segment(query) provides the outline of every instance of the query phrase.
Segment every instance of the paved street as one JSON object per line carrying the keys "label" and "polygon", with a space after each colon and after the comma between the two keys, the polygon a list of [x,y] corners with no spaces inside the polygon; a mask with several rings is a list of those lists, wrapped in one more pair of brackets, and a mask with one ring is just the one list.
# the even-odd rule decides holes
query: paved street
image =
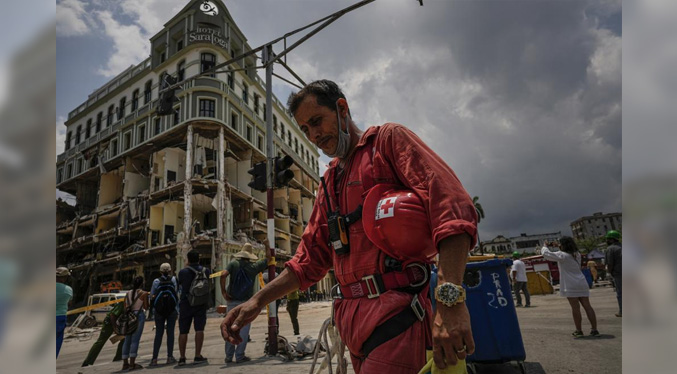
{"label": "paved street", "polygon": [[[591,290],[591,302],[597,314],[599,331],[603,334],[600,338],[573,339],[570,334],[574,329],[569,305],[566,300],[556,295],[532,296],[532,308],[518,308],[518,315],[527,356],[526,365],[528,374],[548,373],[617,374],[622,372],[621,349],[622,345],[621,319],[614,316],[617,309],[615,294],[612,288],[603,283]],[[268,358],[263,355],[264,339],[268,328],[264,312],[253,324],[251,331],[252,342],[247,346],[247,353],[253,360],[247,364],[224,364],[224,344],[218,329],[221,318],[209,318],[203,355],[209,358],[209,365],[191,366],[190,360],[194,355],[192,333],[189,337],[188,352],[189,364],[183,367],[168,367],[148,368],[152,350],[152,341],[154,337],[153,322],[147,323],[140,344],[138,363],[146,367],[143,371],[162,373],[170,372],[187,373],[219,373],[223,372],[232,373],[309,373],[312,357],[285,363],[281,358]],[[84,368],[80,366],[91,345],[98,335],[98,330],[93,336],[66,340],[57,363],[57,373],[118,373],[123,364],[111,362],[114,352],[114,346],[107,344],[94,366]],[[316,337],[324,321],[330,314],[330,302],[315,302],[301,305],[299,313],[301,333]],[[295,341],[288,316],[283,307],[280,313],[281,326],[280,331],[281,335]],[[518,373],[507,365],[481,367],[479,373]],[[583,331],[589,333],[589,324],[584,316]],[[178,358],[178,339],[176,339],[174,356]],[[160,363],[167,349],[163,346]],[[353,372],[349,364],[349,374]]]}

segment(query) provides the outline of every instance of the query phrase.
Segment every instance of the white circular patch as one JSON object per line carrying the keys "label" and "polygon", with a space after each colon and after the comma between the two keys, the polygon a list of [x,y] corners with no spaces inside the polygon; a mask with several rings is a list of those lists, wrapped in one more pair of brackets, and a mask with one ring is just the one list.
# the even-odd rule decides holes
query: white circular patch
{"label": "white circular patch", "polygon": [[216,5],[210,1],[204,1],[200,6],[200,10],[204,13],[211,16],[215,16],[218,15],[218,9]]}

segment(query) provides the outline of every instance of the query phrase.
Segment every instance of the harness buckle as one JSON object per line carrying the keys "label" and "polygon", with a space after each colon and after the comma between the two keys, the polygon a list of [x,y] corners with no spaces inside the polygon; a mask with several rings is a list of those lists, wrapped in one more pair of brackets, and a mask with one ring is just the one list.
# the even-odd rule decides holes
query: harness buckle
{"label": "harness buckle", "polygon": [[419,267],[424,275],[424,276],[422,281],[414,284],[410,284],[410,288],[411,287],[415,288],[424,285],[429,280],[430,276],[430,272],[427,267],[423,265],[420,263],[412,263],[408,265],[407,265],[405,269],[413,267]]}
{"label": "harness buckle", "polygon": [[365,283],[367,288],[368,295],[366,296],[370,299],[375,298],[380,296],[380,292],[379,287],[374,275],[367,275],[369,276],[365,276],[361,279],[366,282]]}
{"label": "harness buckle", "polygon": [[421,304],[419,300],[418,295],[414,295],[414,296],[410,305],[412,309],[419,321],[423,321],[423,320],[425,316],[425,310]]}

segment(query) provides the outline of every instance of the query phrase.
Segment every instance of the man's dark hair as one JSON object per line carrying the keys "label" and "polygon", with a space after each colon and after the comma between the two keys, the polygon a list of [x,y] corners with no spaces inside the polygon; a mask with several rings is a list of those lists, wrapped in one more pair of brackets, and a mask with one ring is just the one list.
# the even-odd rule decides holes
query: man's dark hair
{"label": "man's dark hair", "polygon": [[564,252],[572,254],[579,251],[577,246],[573,238],[566,236],[565,236],[560,239],[561,250]]}
{"label": "man's dark hair", "polygon": [[188,261],[190,264],[194,264],[199,262],[200,256],[199,252],[195,250],[190,250],[187,254]]}
{"label": "man's dark hair", "polygon": [[340,98],[345,99],[345,96],[339,87],[335,82],[328,80],[316,80],[318,81],[311,82],[298,92],[292,92],[289,97],[287,103],[290,112],[293,116],[305,98],[309,95],[316,96],[317,104],[328,108],[333,111],[336,111],[336,101]]}

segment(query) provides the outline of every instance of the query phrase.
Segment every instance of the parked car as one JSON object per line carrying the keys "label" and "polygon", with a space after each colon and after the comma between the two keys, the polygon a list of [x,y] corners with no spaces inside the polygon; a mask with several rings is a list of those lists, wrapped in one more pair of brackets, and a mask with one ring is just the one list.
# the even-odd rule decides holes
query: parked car
{"label": "parked car", "polygon": [[[94,294],[89,296],[87,305],[89,306],[113,300],[118,299],[124,299],[128,291],[119,291],[121,292],[109,293],[102,293]],[[94,318],[97,323],[102,323],[106,315],[113,307],[113,305],[109,305],[87,311],[86,315]]]}

